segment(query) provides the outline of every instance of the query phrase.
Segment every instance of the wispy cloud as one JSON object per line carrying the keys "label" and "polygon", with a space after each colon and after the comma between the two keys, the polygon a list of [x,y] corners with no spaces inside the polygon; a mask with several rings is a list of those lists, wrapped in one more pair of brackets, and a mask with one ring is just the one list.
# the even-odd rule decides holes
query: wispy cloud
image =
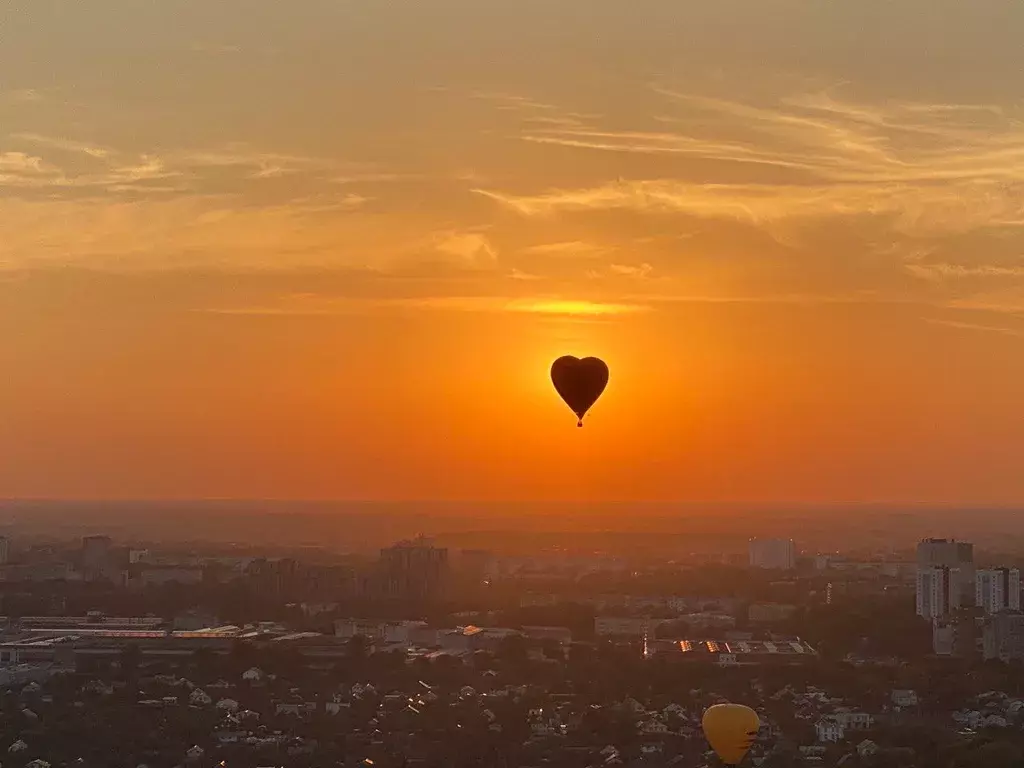
{"label": "wispy cloud", "polygon": [[614,264],[609,264],[609,271],[614,274],[624,276],[636,278],[645,278],[650,276],[653,272],[653,267],[647,263],[642,263],[638,265]]}
{"label": "wispy cloud", "polygon": [[524,253],[548,256],[573,257],[594,257],[607,253],[610,249],[607,245],[575,240],[536,244],[522,249]]}
{"label": "wispy cloud", "polygon": [[967,310],[1015,315],[1024,315],[1024,286],[1014,286],[984,291],[976,291],[963,296],[954,297],[945,302],[944,306],[952,309]]}
{"label": "wispy cloud", "polygon": [[60,137],[54,137],[31,133],[15,133],[10,138],[65,152],[84,154],[94,158],[101,159],[109,157],[114,154],[114,150],[88,143]]}
{"label": "wispy cloud", "polygon": [[523,95],[491,91],[476,91],[471,94],[472,98],[493,102],[498,109],[539,111],[544,112],[556,112],[560,111],[558,107],[552,104],[543,102]]}
{"label": "wispy cloud", "polygon": [[47,170],[41,158],[20,152],[5,152],[0,154],[0,174],[6,173],[13,174],[29,174],[33,175],[44,174]]}
{"label": "wispy cloud", "polygon": [[217,150],[193,151],[179,151],[169,154],[174,162],[192,167],[227,168],[241,168],[262,171],[269,168],[290,171],[330,167],[332,163],[326,159],[282,153],[256,150],[242,145],[230,145]]}
{"label": "wispy cloud", "polygon": [[1024,277],[1024,264],[1018,265],[1006,265],[976,264],[972,265],[943,263],[908,263],[904,268],[912,275],[931,281],[938,281],[971,278],[1019,278]]}
{"label": "wispy cloud", "polygon": [[365,184],[414,180],[422,178],[412,174],[387,173],[370,171],[360,172],[353,171],[329,179],[330,183],[342,185]]}
{"label": "wispy cloud", "polygon": [[[398,213],[386,220],[364,209],[359,198],[292,200],[282,204],[239,205],[236,199],[174,194],[163,198],[69,200],[0,198],[0,268],[8,270],[76,266],[105,271],[134,272],[178,270],[263,271],[306,269],[399,269],[427,258],[424,244],[433,242],[423,229],[430,223]],[[458,260],[448,257],[443,269],[456,270]]]}
{"label": "wispy cloud", "polygon": [[584,126],[588,120],[596,119],[600,115],[568,111],[556,105],[521,95],[497,92],[479,91],[470,94],[473,98],[487,101],[493,104],[497,110],[516,113],[526,126],[572,129]]}
{"label": "wispy cloud", "polygon": [[527,281],[541,280],[540,276],[517,269],[513,268],[509,275],[510,278],[514,280]]}
{"label": "wispy cloud", "polygon": [[457,259],[461,264],[475,268],[485,268],[492,267],[498,262],[498,250],[485,234],[474,232],[467,232],[449,231],[434,235],[434,247],[439,253]]}
{"label": "wispy cloud", "polygon": [[[211,194],[254,189],[251,184],[262,182],[270,183],[287,176],[294,177],[306,191],[318,190],[325,196],[338,195],[337,186],[396,181],[406,177],[363,163],[348,163],[330,159],[259,150],[242,144],[232,144],[212,150],[167,150],[156,152],[133,153],[89,142],[32,133],[15,133],[6,140],[15,147],[6,151],[0,139],[0,155],[6,159],[8,175],[0,178],[0,185],[10,191],[46,189],[58,196],[78,197],[113,193],[152,194]],[[23,167],[15,176],[10,167],[19,158],[26,158],[37,164],[35,168]],[[33,148],[29,152],[17,145]]]}
{"label": "wispy cloud", "polygon": [[860,292],[832,294],[822,293],[706,294],[689,294],[680,292],[676,294],[670,293],[648,293],[624,297],[626,301],[633,300],[648,302],[653,305],[664,304],[767,304],[790,305],[879,304],[925,306],[945,306],[933,301],[895,296],[887,296]]}
{"label": "wispy cloud", "polygon": [[656,130],[611,128],[592,121],[580,125],[527,127],[519,137],[526,142],[605,152],[666,155],[714,163],[701,166],[700,182],[690,178],[689,166],[676,166],[670,178],[617,181],[584,187],[560,187],[524,194],[481,187],[475,191],[527,216],[540,216],[565,211],[631,210],[740,220],[757,224],[853,216],[889,217],[898,231],[914,236],[989,228],[1024,226],[1024,121],[995,106],[981,105],[890,103],[879,105],[844,102],[827,93],[803,94],[766,106],[698,96],[656,88],[669,105]]}
{"label": "wispy cloud", "polygon": [[582,189],[557,189],[533,195],[518,195],[481,189],[474,191],[526,216],[548,216],[562,212],[625,210],[659,214],[684,214],[697,217],[738,220],[753,224],[858,216],[890,216],[894,229],[908,235],[928,235],[969,231],[982,227],[1024,226],[1024,198],[1017,200],[1017,193],[1007,194],[1005,186],[993,181],[975,183],[958,188],[935,186],[914,188],[903,185],[854,185],[704,184],[670,180],[620,181]]}
{"label": "wispy cloud", "polygon": [[807,170],[811,167],[807,164],[783,154],[763,151],[737,143],[719,142],[674,133],[643,131],[614,131],[574,128],[559,129],[551,128],[545,133],[526,134],[521,137],[526,142],[576,148],[640,154],[683,154],[709,159],[740,163],[749,163]]}
{"label": "wispy cloud", "polygon": [[[22,152],[2,152],[0,156],[0,189],[6,188],[9,193],[24,191],[29,192],[43,190],[52,195],[69,194],[81,195],[126,192],[138,192],[159,193],[185,191],[186,187],[179,183],[168,183],[183,178],[183,172],[168,168],[160,158],[146,155],[140,156],[122,164],[112,165],[99,171],[72,173],[37,156],[32,156]],[[157,187],[153,182],[162,182]]]}
{"label": "wispy cloud", "polygon": [[932,324],[963,330],[992,333],[1017,337],[1024,337],[1024,330],[1011,328],[1003,326],[995,326],[952,320],[933,318],[924,318],[925,322]]}
{"label": "wispy cloud", "polygon": [[366,299],[325,297],[307,294],[285,297],[277,303],[265,306],[205,309],[200,311],[217,314],[234,315],[333,315],[408,309],[479,313],[505,313],[579,317],[600,317],[632,314],[650,311],[651,307],[640,303],[619,303],[546,297],[535,298],[486,296],[452,296],[376,299]]}
{"label": "wispy cloud", "polygon": [[644,263],[635,265],[611,263],[605,267],[587,270],[585,274],[589,279],[618,279],[627,278],[635,281],[646,280],[652,276],[654,269],[650,264]]}
{"label": "wispy cloud", "polygon": [[375,199],[359,185],[407,178],[367,163],[357,163],[263,150],[236,143],[204,150],[183,149],[136,153],[87,141],[20,132],[0,141],[0,271],[79,265],[105,271],[340,269],[354,268],[399,270],[420,262],[431,262],[435,272],[495,267],[499,248],[487,235],[471,227],[437,230],[438,222],[409,209],[364,212]]}
{"label": "wispy cloud", "polygon": [[624,303],[602,302],[556,298],[505,298],[483,297],[440,297],[410,302],[414,306],[426,308],[466,311],[491,311],[551,315],[580,316],[600,316],[630,314],[649,311],[651,307],[637,303]]}

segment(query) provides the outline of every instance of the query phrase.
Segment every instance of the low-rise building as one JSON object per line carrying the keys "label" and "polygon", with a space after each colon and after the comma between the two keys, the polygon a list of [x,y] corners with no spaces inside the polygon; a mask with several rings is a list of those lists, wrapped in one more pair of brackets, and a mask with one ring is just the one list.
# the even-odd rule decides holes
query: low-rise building
{"label": "low-rise building", "polygon": [[840,710],[833,714],[834,719],[842,726],[845,731],[868,730],[873,726],[874,720],[871,714],[860,711],[846,711]]}
{"label": "low-rise building", "polygon": [[836,743],[845,739],[845,729],[835,718],[827,717],[819,720],[815,725],[816,736],[818,741],[822,743]]}
{"label": "low-rise building", "polygon": [[908,689],[896,689],[891,692],[891,700],[894,705],[900,708],[918,706],[918,696],[916,691]]}
{"label": "low-rise building", "polygon": [[656,628],[668,621],[660,619],[652,619],[648,617],[624,617],[600,616],[595,618],[595,633],[600,636],[606,636],[629,637],[639,639],[646,635],[653,636]]}
{"label": "low-rise building", "polygon": [[770,623],[784,621],[792,616],[797,610],[796,606],[787,604],[771,603],[756,603],[749,606],[748,611],[748,620],[753,623]]}

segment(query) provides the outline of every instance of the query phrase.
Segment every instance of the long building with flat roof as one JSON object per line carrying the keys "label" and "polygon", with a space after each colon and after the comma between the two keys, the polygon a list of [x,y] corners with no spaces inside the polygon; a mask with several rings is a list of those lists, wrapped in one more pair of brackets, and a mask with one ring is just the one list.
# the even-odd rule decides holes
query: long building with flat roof
{"label": "long building with flat roof", "polygon": [[713,639],[695,640],[656,640],[648,642],[648,654],[682,662],[715,663],[726,665],[767,664],[792,664],[812,662],[818,660],[818,653],[809,643],[798,639],[776,640],[749,640],[729,641]]}

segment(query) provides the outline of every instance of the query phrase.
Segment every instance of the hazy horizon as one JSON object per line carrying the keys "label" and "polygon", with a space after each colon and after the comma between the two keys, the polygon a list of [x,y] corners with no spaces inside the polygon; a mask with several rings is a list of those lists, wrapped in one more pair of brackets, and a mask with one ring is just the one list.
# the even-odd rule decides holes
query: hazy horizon
{"label": "hazy horizon", "polygon": [[817,505],[801,507],[749,507],[676,503],[576,503],[366,502],[236,501],[82,502],[0,501],[0,531],[18,537],[30,536],[66,540],[89,534],[107,534],[123,541],[175,544],[230,543],[234,545],[281,547],[314,546],[333,551],[368,552],[420,534],[456,548],[484,548],[528,554],[568,548],[591,553],[651,553],[671,557],[698,553],[719,554],[743,552],[750,536],[793,538],[807,552],[907,550],[924,537],[955,538],[971,541],[990,553],[1012,552],[1024,545],[1024,536],[1013,533],[1021,510],[1007,509]]}

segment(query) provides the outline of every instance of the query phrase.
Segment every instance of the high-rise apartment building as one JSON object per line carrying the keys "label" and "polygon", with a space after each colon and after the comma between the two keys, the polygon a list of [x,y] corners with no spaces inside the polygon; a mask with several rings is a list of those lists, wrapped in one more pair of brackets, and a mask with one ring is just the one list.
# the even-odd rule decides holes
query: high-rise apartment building
{"label": "high-rise apartment building", "polygon": [[987,660],[998,659],[1004,662],[1008,662],[1012,660],[1024,660],[1024,614],[1003,612],[986,617],[984,625],[982,638],[983,658]]}
{"label": "high-rise apartment building", "polygon": [[0,565],[8,564],[10,557],[10,540],[4,536],[0,536]]}
{"label": "high-rise apartment building", "polygon": [[958,570],[944,566],[933,566],[918,568],[916,590],[916,611],[919,616],[931,620],[947,616],[961,606],[959,585],[960,575]]}
{"label": "high-rise apartment building", "polygon": [[951,615],[935,619],[932,624],[933,634],[933,651],[936,655],[945,656],[952,656],[970,660],[977,658],[979,647],[979,627],[971,609],[956,611]]}
{"label": "high-rise apartment building", "polygon": [[1020,611],[1021,603],[1020,580],[1020,571],[1015,568],[995,568],[978,570],[975,577],[975,604],[987,614],[994,614],[1003,611]]}
{"label": "high-rise apartment building", "polygon": [[936,566],[943,565],[952,567],[963,562],[973,562],[973,544],[949,539],[939,539],[932,538],[922,540],[917,547],[917,562],[919,566]]}
{"label": "high-rise apartment building", "polygon": [[[975,601],[975,570],[973,552],[973,544],[944,539],[925,539],[917,545],[917,566],[919,572],[932,568],[940,567],[949,569],[953,580],[951,590],[957,593],[956,604],[965,607],[972,606]],[[921,604],[921,596],[918,592],[918,604]]]}
{"label": "high-rise apartment building", "polygon": [[779,570],[792,570],[795,566],[795,549],[794,542],[790,539],[764,539],[752,538],[748,543],[749,565],[752,567]]}
{"label": "high-rise apartment building", "polygon": [[84,569],[93,570],[101,570],[108,565],[111,552],[112,542],[109,536],[96,535],[83,537],[82,542],[82,564]]}
{"label": "high-rise apartment building", "polygon": [[381,551],[381,558],[380,562],[384,594],[389,597],[418,600],[437,598],[442,595],[447,584],[449,573],[448,550],[431,546],[423,538],[408,542],[401,542]]}

